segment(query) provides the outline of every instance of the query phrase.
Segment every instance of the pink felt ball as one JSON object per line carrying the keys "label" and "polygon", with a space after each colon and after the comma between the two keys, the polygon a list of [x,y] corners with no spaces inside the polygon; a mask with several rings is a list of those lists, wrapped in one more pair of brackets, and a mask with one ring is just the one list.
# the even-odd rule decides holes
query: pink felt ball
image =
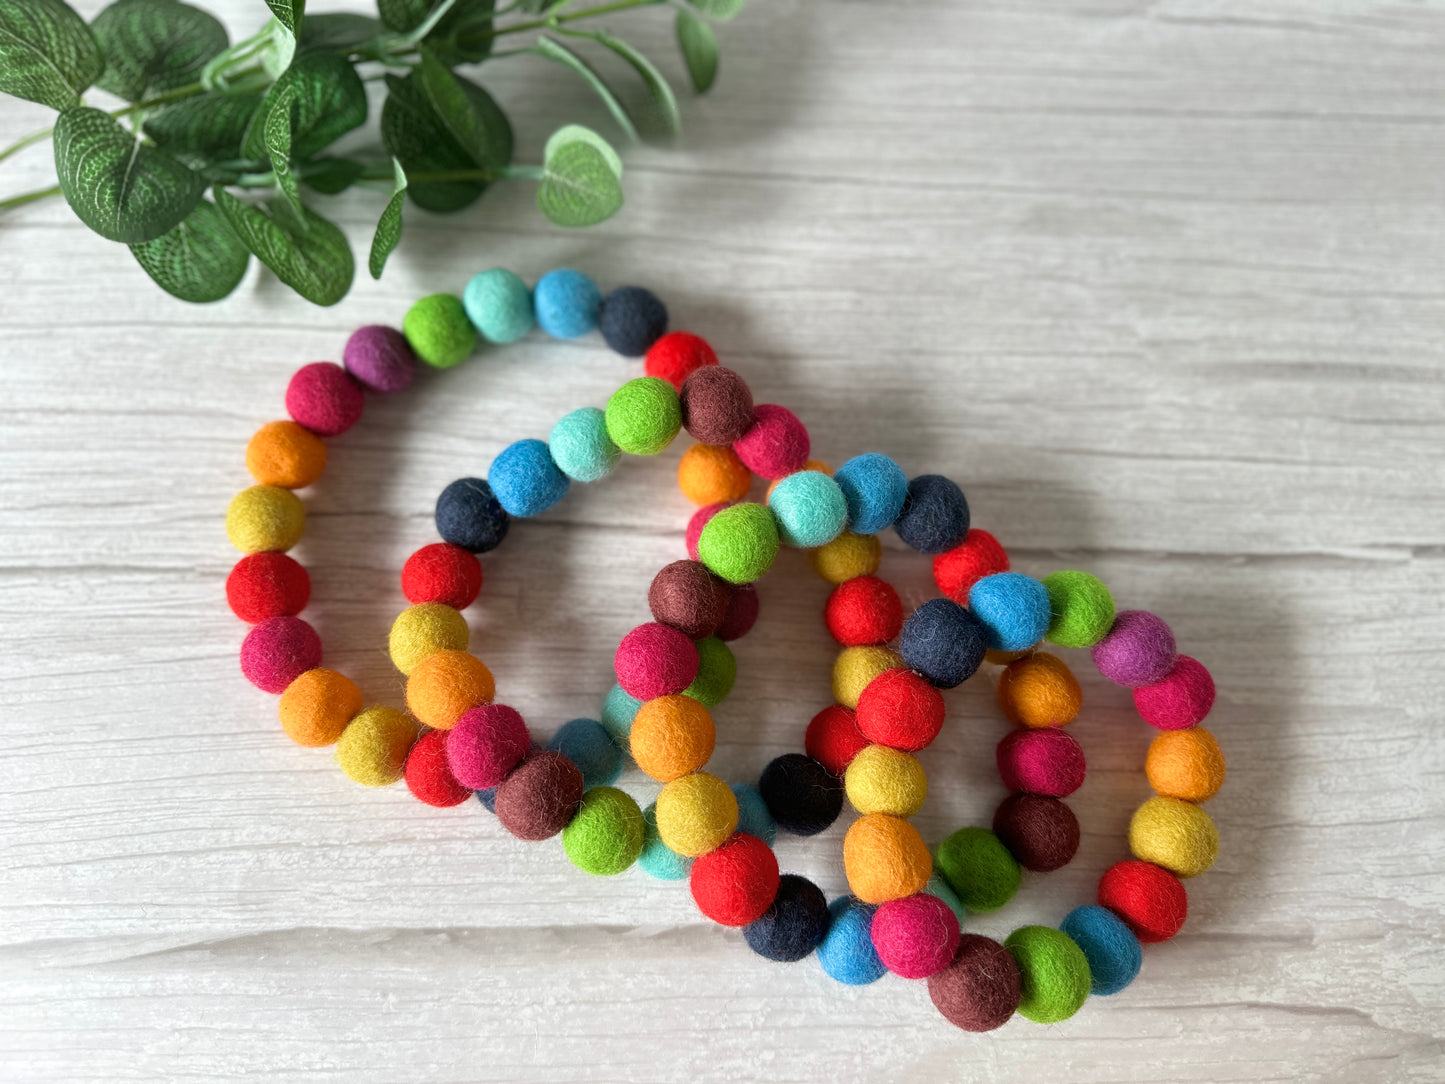
{"label": "pink felt ball", "polygon": [[240,654],[241,670],[256,687],[273,694],[281,694],[292,681],[303,673],[319,666],[322,660],[322,646],[318,633],[305,621],[295,616],[279,616],[268,619],[253,627],[244,639]]}
{"label": "pink felt ball", "polygon": [[1119,611],[1110,630],[1091,650],[1094,665],[1102,675],[1115,684],[1136,688],[1160,682],[1172,669],[1176,656],[1175,640],[1167,623],[1152,613],[1136,610]]}
{"label": "pink felt ball", "polygon": [[732,444],[733,450],[753,474],[774,481],[804,469],[810,452],[810,439],[806,429],[798,418],[787,408],[772,404],[756,405],[753,425]]}
{"label": "pink felt ball", "polygon": [[880,960],[891,971],[907,979],[923,979],[938,973],[948,966],[959,947],[961,934],[958,917],[943,901],[932,895],[923,893],[882,903],[874,914],[871,926],[871,940]]}
{"label": "pink felt ball", "polygon": [[330,362],[315,362],[298,369],[289,382],[285,397],[286,408],[293,420],[320,436],[332,437],[342,434],[358,421],[363,411],[364,397],[360,385],[340,366]]}
{"label": "pink felt ball", "polygon": [[1215,700],[1215,686],[1209,671],[1194,658],[1180,654],[1166,677],[1156,683],[1135,689],[1133,696],[1137,712],[1149,724],[1161,730],[1180,730],[1195,726],[1207,716]]}
{"label": "pink felt ball", "polygon": [[1086,773],[1084,753],[1078,742],[1065,731],[1054,728],[1022,728],[1011,731],[996,748],[997,766],[1004,785],[1010,790],[1061,798],[1074,792],[1083,783]]}
{"label": "pink felt ball", "polygon": [[657,622],[651,622],[636,627],[624,636],[615,654],[614,665],[618,682],[631,697],[644,701],[682,692],[696,679],[699,663],[699,655],[693,641],[683,632]]}
{"label": "pink felt ball", "polygon": [[686,547],[689,557],[695,561],[700,560],[698,548],[698,544],[702,531],[709,521],[720,511],[730,506],[726,501],[700,507],[691,517],[686,529]]}
{"label": "pink felt ball", "polygon": [[445,747],[447,762],[453,777],[464,786],[474,790],[485,790],[499,785],[531,749],[531,738],[523,718],[515,709],[503,704],[492,703],[473,708],[463,714],[452,729],[446,732]]}

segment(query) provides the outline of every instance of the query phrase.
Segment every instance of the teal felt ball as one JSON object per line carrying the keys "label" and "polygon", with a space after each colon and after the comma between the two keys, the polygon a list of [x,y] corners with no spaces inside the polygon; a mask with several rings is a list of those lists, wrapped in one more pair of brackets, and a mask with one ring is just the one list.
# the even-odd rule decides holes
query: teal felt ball
{"label": "teal felt ball", "polygon": [[750,835],[772,846],[776,837],[776,826],[770,810],[758,788],[750,784],[733,784],[729,786],[738,802],[739,816],[736,831]]}
{"label": "teal felt ball", "polygon": [[499,267],[476,274],[464,289],[462,300],[467,316],[484,338],[491,342],[501,344],[513,342],[525,336],[535,324],[531,293],[523,280],[513,272]]}
{"label": "teal felt ball", "polygon": [[821,471],[801,470],[777,483],[768,498],[768,505],[778,523],[778,539],[783,545],[809,549],[826,545],[841,534],[848,523],[848,505],[837,482]]}
{"label": "teal felt ball", "polygon": [[692,859],[678,854],[669,848],[660,838],[656,822],[656,803],[654,802],[643,811],[644,829],[644,838],[642,850],[636,864],[646,873],[655,879],[675,881],[687,878],[692,864]]}
{"label": "teal felt ball", "polygon": [[594,282],[584,274],[570,269],[557,269],[544,274],[533,290],[533,304],[537,322],[543,331],[557,338],[570,339],[586,334],[596,327],[602,300],[601,292]]}
{"label": "teal felt ball", "polygon": [[548,443],[553,460],[561,471],[574,481],[586,483],[600,480],[615,468],[621,457],[621,451],[608,435],[603,411],[594,407],[584,407],[567,414],[554,425]]}
{"label": "teal felt ball", "polygon": [[623,749],[627,749],[633,721],[642,703],[639,699],[633,697],[615,683],[605,697],[600,715],[601,724],[616,744]]}

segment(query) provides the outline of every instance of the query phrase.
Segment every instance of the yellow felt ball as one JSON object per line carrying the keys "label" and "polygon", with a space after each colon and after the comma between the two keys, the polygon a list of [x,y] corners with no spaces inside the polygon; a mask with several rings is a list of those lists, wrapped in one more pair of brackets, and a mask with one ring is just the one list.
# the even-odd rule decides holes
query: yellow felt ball
{"label": "yellow felt ball", "polygon": [[406,687],[407,706],[418,720],[434,729],[451,729],[462,715],[472,708],[491,702],[495,692],[494,678],[481,660],[461,650],[445,650],[429,655],[416,665],[409,676]]}
{"label": "yellow felt ball", "polygon": [[887,648],[872,646],[845,647],[836,658],[832,674],[832,693],[837,702],[850,709],[856,708],[862,691],[881,673],[905,666],[902,657]]}
{"label": "yellow felt ball", "polygon": [[752,474],[729,445],[694,444],[683,455],[678,466],[677,477],[680,490],[687,499],[700,506],[741,501],[747,494],[752,484]]}
{"label": "yellow felt ball", "polygon": [[1197,876],[1211,867],[1217,857],[1219,842],[1217,829],[1209,815],[1200,806],[1176,798],[1157,796],[1146,800],[1135,812],[1129,825],[1129,844],[1134,857],[1170,870],[1183,879]]}
{"label": "yellow felt ball", "polygon": [[860,814],[884,813],[907,818],[916,813],[922,806],[927,794],[926,774],[918,760],[910,754],[883,745],[873,744],[862,749],[847,766],[844,778],[846,794],[850,802]]}
{"label": "yellow felt ball", "polygon": [[266,423],[251,438],[246,451],[246,466],[258,483],[294,489],[312,485],[321,475],[327,462],[327,446],[318,436],[294,421],[286,420]]}
{"label": "yellow felt ball", "polygon": [[362,704],[361,692],[352,681],[334,670],[315,668],[296,676],[281,694],[278,711],[285,732],[295,743],[309,747],[321,747],[336,743],[351,719],[360,711]]}
{"label": "yellow felt ball", "polygon": [[390,657],[398,670],[409,675],[422,660],[439,651],[450,650],[465,651],[469,644],[469,631],[466,621],[455,608],[441,603],[423,603],[409,608],[398,615],[391,628],[389,639]]}
{"label": "yellow felt ball", "polygon": [[[823,461],[809,458],[801,469],[807,471],[825,474],[831,476],[834,471]],[[770,498],[778,485],[783,480],[779,478],[771,481],[766,490],[765,499]]]}
{"label": "yellow felt ball", "polygon": [[697,857],[716,849],[731,836],[737,827],[739,812],[736,796],[726,783],[707,772],[695,772],[666,783],[657,796],[654,813],[659,837],[668,848],[685,857]]}
{"label": "yellow felt ball", "polygon": [[1224,782],[1226,771],[1225,758],[1217,741],[1209,731],[1199,726],[1190,729],[1162,732],[1152,741],[1147,755],[1145,770],[1150,783],[1159,794],[1192,802],[1206,801],[1214,796]]}
{"label": "yellow felt ball", "polygon": [[242,491],[231,500],[226,517],[226,529],[229,539],[236,548],[247,554],[261,552],[283,552],[294,546],[301,538],[305,528],[305,512],[301,501],[288,489],[267,485],[256,485]]}
{"label": "yellow felt ball", "polygon": [[715,744],[715,724],[707,708],[689,695],[676,694],[657,698],[643,703],[634,717],[629,735],[629,749],[639,768],[652,778],[662,782],[669,782],[701,769],[711,757]]}
{"label": "yellow felt ball", "polygon": [[932,858],[919,833],[907,820],[887,814],[871,814],[860,818],[851,825],[844,839],[845,873],[852,893],[866,903],[877,904],[914,895],[923,890],[932,874]]}
{"label": "yellow felt ball", "polygon": [[815,572],[826,581],[835,585],[865,575],[871,575],[877,571],[881,562],[882,544],[876,535],[862,535],[845,531],[830,542],[809,551],[809,560]]}
{"label": "yellow felt ball", "polygon": [[421,728],[412,717],[394,708],[370,707],[356,715],[345,728],[337,744],[335,758],[340,768],[350,779],[365,786],[380,787],[395,783],[403,777],[406,760],[411,748],[421,733]]}

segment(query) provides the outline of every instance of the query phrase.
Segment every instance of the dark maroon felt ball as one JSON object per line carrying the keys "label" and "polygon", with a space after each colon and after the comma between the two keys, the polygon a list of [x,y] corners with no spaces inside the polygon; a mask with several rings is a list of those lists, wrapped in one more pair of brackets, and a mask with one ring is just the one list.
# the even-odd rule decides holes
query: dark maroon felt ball
{"label": "dark maroon felt ball", "polygon": [[1000,942],[976,934],[962,934],[958,950],[949,966],[928,978],[929,995],[940,1013],[954,1025],[966,1031],[981,1032],[993,1030],[1005,1023],[1017,1009],[1021,994],[1021,977],[1016,961]]}
{"label": "dark maroon felt ball", "polygon": [[744,380],[734,371],[718,365],[710,365],[694,370],[681,386],[680,399],[683,423],[689,434],[702,443],[718,445],[730,444],[749,430],[754,420],[754,406],[751,392]]}
{"label": "dark maroon felt ball", "polygon": [[1073,859],[1080,842],[1080,827],[1076,816],[1068,805],[1057,798],[1030,793],[1016,793],[1005,799],[997,809],[993,821],[993,832],[1023,868],[1036,872],[1049,872],[1060,868]]}
{"label": "dark maroon felt ball", "polygon": [[702,563],[692,560],[679,560],[666,565],[657,573],[649,589],[648,600],[651,613],[656,621],[677,629],[693,639],[700,639],[713,635],[725,617],[731,598],[731,589],[711,574]]}
{"label": "dark maroon felt ball", "polygon": [[730,641],[738,639],[747,634],[756,622],[759,612],[759,598],[754,585],[734,585],[731,590],[728,606],[724,618],[716,630],[716,636],[723,641]]}
{"label": "dark maroon felt ball", "polygon": [[541,750],[531,754],[518,765],[496,789],[494,811],[504,828],[519,839],[537,842],[554,836],[570,823],[580,806],[584,790],[583,774],[574,763],[560,752]]}

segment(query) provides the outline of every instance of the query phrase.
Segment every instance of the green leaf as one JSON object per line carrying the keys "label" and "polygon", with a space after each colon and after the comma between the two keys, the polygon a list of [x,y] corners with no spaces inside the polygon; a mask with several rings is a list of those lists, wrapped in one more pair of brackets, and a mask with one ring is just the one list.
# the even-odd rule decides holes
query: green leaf
{"label": "green leaf", "polygon": [[226,49],[229,43],[225,27],[208,13],[174,0],[119,0],[99,13],[91,27],[105,57],[106,69],[97,82],[100,87],[132,102],[197,82],[206,62]]}
{"label": "green leaf", "polygon": [[561,43],[545,36],[540,36],[532,50],[537,54],[568,67],[582,77],[602,100],[619,126],[631,140],[639,139],[638,131],[620,100],[600,75],[579,55]]}
{"label": "green leaf", "polygon": [[452,7],[425,38],[426,43],[446,66],[451,67],[464,62],[478,63],[490,55],[493,43],[493,19],[495,11],[495,0],[456,0]]}
{"label": "green leaf", "polygon": [[420,65],[416,70],[424,94],[433,111],[453,138],[474,161],[480,164],[487,162],[489,157],[489,135],[484,117],[473,106],[471,100],[455,75],[449,70],[428,50],[423,50]]}
{"label": "green leaf", "polygon": [[305,4],[305,0],[266,0],[266,3],[278,21],[296,37],[302,23]]}
{"label": "green leaf", "polygon": [[366,170],[362,163],[348,159],[333,157],[322,157],[304,163],[301,172],[302,183],[315,190],[324,194],[333,195],[342,192],[358,180]]}
{"label": "green leaf", "polygon": [[633,68],[645,84],[654,107],[656,121],[667,136],[675,136],[681,128],[680,113],[674,93],[666,80],[652,63],[643,54],[628,43],[606,32],[587,32],[573,31],[575,35],[591,38],[617,54]]}
{"label": "green leaf", "polygon": [[400,162],[393,157],[394,177],[394,190],[378,221],[369,256],[369,271],[374,280],[380,278],[388,257],[400,241],[402,229],[402,216],[408,179]]}
{"label": "green leaf", "polygon": [[742,11],[746,4],[747,0],[691,0],[694,7],[704,16],[720,21],[729,21]]}
{"label": "green leaf", "polygon": [[718,69],[719,51],[715,35],[708,24],[684,10],[678,10],[675,22],[677,41],[695,91],[699,94],[705,93],[714,83]]}
{"label": "green leaf", "polygon": [[297,47],[298,52],[352,50],[378,37],[383,31],[382,25],[377,19],[353,13],[327,13],[311,15],[304,20]]}
{"label": "green leaf", "polygon": [[129,243],[148,242],[169,231],[189,214],[201,197],[202,183],[193,172],[167,152],[142,142],[106,113],[84,106],[63,111],[56,122],[53,140],[59,188],[79,218],[94,231],[111,240]]}
{"label": "green leaf", "polygon": [[252,116],[256,114],[263,100],[263,93],[257,92],[236,94],[213,92],[199,95],[148,112],[142,128],[147,136],[172,153],[212,160],[234,159],[240,157],[242,140]]}
{"label": "green leaf", "polygon": [[216,201],[245,246],[280,279],[303,297],[318,305],[329,306],[340,300],[350,288],[354,272],[354,261],[344,234],[333,224],[306,207],[297,213],[286,200],[273,200],[265,206],[251,206],[220,188],[215,191]]}
{"label": "green leaf", "polygon": [[590,226],[609,218],[621,208],[623,199],[615,153],[610,158],[596,144],[601,137],[588,131],[589,138],[574,134],[562,140],[549,140],[537,197],[538,206],[546,217],[555,224],[567,227]]}
{"label": "green leaf", "polygon": [[297,40],[294,34],[277,20],[273,18],[269,23],[270,32],[269,39],[259,56],[260,63],[267,76],[274,81],[290,68],[297,49]]}
{"label": "green leaf", "polygon": [[263,135],[267,154],[281,192],[299,215],[302,210],[298,181],[290,166],[292,139],[291,121],[295,94],[295,83],[288,85],[270,102],[263,126]]}
{"label": "green leaf", "polygon": [[520,0],[519,9],[530,14],[542,14],[559,4],[563,0]]}
{"label": "green leaf", "polygon": [[406,33],[421,25],[432,6],[431,0],[377,0],[377,5],[382,23],[390,30],[400,33]]}
{"label": "green leaf", "polygon": [[244,275],[249,259],[249,252],[220,210],[212,203],[202,199],[187,217],[165,234],[151,241],[130,246],[131,251],[145,272],[167,292],[182,300],[199,303],[220,300],[233,291]]}
{"label": "green leaf", "polygon": [[487,169],[499,174],[512,160],[513,133],[506,117],[483,88],[462,77],[454,77],[466,95],[486,137],[481,157],[463,147],[454,137],[427,97],[415,72],[403,78],[387,75],[389,94],[383,108],[380,128],[385,149],[399,161],[411,180],[407,192],[414,203],[424,209],[441,212],[456,211],[477,199],[490,181],[486,178],[433,181],[417,180],[419,174]]}
{"label": "green leaf", "polygon": [[104,59],[90,30],[80,16],[60,0],[0,0],[0,91],[61,110],[77,104],[82,93],[94,83],[104,69]]}
{"label": "green leaf", "polygon": [[335,53],[317,52],[298,57],[269,90],[262,108],[253,116],[243,141],[243,157],[258,159],[266,157],[264,125],[272,103],[289,90],[294,96],[291,119],[293,154],[299,158],[306,158],[320,152],[341,136],[365,123],[367,116],[367,101],[364,87],[351,64]]}
{"label": "green leaf", "polygon": [[619,180],[623,173],[623,163],[617,151],[599,134],[585,126],[572,124],[557,129],[545,144],[543,156],[544,162],[558,149],[564,144],[576,140],[584,141],[597,148],[606,160],[609,167]]}

